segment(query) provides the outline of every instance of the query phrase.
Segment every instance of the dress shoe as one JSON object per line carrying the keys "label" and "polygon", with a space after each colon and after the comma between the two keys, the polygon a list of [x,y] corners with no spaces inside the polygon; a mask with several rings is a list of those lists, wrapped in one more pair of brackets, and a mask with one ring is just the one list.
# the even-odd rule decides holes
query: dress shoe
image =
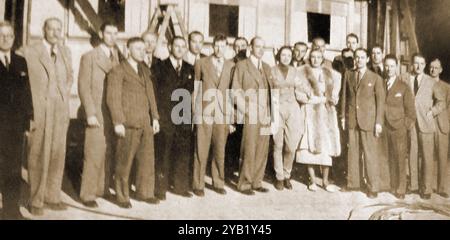
{"label": "dress shoe", "polygon": [[160,200],[158,198],[154,198],[152,197],[153,198],[149,198],[145,199],[141,198],[135,199],[142,202],[145,202],[149,204],[159,204]]}
{"label": "dress shoe", "polygon": [[253,188],[253,190],[258,192],[265,193],[269,192],[269,189],[263,187],[259,187],[257,188]]}
{"label": "dress shoe", "polygon": [[449,198],[449,194],[441,192],[442,193],[438,193],[441,197],[445,198]]}
{"label": "dress shoe", "polygon": [[174,191],[173,193],[180,196],[187,198],[191,198],[193,196],[190,192],[186,191],[184,192],[180,192]]}
{"label": "dress shoe", "polygon": [[45,213],[44,212],[42,208],[33,207],[29,207],[29,210],[30,214],[34,215],[35,216],[41,216]]}
{"label": "dress shoe", "polygon": [[351,192],[360,191],[360,189],[356,188],[342,187],[340,191],[343,192]]}
{"label": "dress shoe", "polygon": [[61,202],[57,203],[45,203],[45,207],[52,210],[57,211],[62,211],[67,210],[67,205],[65,203]]}
{"label": "dress shoe", "polygon": [[166,194],[164,193],[162,194],[157,194],[156,197],[157,198],[162,201],[166,200]]}
{"label": "dress shoe", "polygon": [[118,202],[117,205],[121,208],[128,209],[132,208],[132,206],[130,202]]}
{"label": "dress shoe", "polygon": [[373,199],[378,197],[378,193],[370,191],[367,193],[367,196],[368,198]]}
{"label": "dress shoe", "polygon": [[285,179],[284,182],[284,187],[289,190],[293,190],[291,189],[293,188],[291,183],[290,180],[291,179]]}
{"label": "dress shoe", "polygon": [[279,191],[283,190],[284,186],[284,185],[283,181],[279,180],[276,180],[274,185],[275,189],[279,190]]}
{"label": "dress shoe", "polygon": [[98,208],[98,205],[96,201],[83,201],[82,203],[85,207],[92,208]]}
{"label": "dress shoe", "polygon": [[204,197],[205,195],[205,194],[204,190],[200,190],[197,189],[193,190],[193,192],[196,196],[200,197]]}
{"label": "dress shoe", "polygon": [[240,191],[241,193],[245,195],[250,195],[248,196],[252,195],[255,195],[255,192],[253,190],[249,189]]}
{"label": "dress shoe", "polygon": [[431,198],[431,194],[420,194],[420,197],[425,200],[429,200]]}
{"label": "dress shoe", "polygon": [[402,200],[405,199],[405,194],[395,193],[394,196],[398,199]]}
{"label": "dress shoe", "polygon": [[219,194],[224,195],[227,193],[225,189],[223,188],[213,188],[214,191]]}

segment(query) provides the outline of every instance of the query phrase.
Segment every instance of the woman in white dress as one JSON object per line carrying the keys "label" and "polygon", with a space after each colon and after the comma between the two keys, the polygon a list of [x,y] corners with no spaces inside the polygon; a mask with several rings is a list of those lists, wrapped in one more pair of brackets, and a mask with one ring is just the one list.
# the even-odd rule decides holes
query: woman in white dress
{"label": "woman in white dress", "polygon": [[322,64],[324,59],[323,53],[318,49],[313,49],[310,54],[310,64],[299,69],[299,73],[302,87],[297,93],[297,98],[303,103],[301,107],[305,115],[305,131],[301,139],[299,148],[297,151],[297,162],[308,165],[307,166],[311,182],[307,189],[313,191],[317,191],[318,187],[315,175],[314,166],[320,166],[322,170],[323,182],[323,187],[330,192],[334,192],[338,190],[337,186],[330,184],[328,178],[329,170],[332,165],[332,157],[336,157],[340,155],[341,151],[337,115],[335,107],[338,101],[341,82],[341,78],[340,74]]}

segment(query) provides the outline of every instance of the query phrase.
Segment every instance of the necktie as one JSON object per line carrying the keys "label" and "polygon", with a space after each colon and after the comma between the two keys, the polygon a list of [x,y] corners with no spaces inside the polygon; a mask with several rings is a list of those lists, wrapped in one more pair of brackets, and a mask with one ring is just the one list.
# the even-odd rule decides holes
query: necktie
{"label": "necktie", "polygon": [[259,60],[258,63],[258,69],[261,74],[263,74],[263,72],[261,60]]}
{"label": "necktie", "polygon": [[360,71],[357,71],[357,86],[359,86],[361,79],[361,75],[362,75]]}
{"label": "necktie", "polygon": [[177,61],[177,65],[176,70],[179,77],[180,75],[181,69],[181,65],[183,65],[179,62],[181,61]]}
{"label": "necktie", "polygon": [[56,50],[55,45],[52,45],[51,49],[51,53],[50,54],[52,59],[55,64],[57,59],[56,54]]}
{"label": "necktie", "polygon": [[8,56],[6,54],[4,57],[5,68],[8,70],[9,70],[9,65],[10,65]]}
{"label": "necktie", "polygon": [[416,77],[415,75],[414,84],[414,92],[416,96],[419,88],[418,78],[418,74]]}
{"label": "necktie", "polygon": [[220,76],[223,68],[223,62],[221,58],[218,58],[216,64],[216,72],[217,76]]}
{"label": "necktie", "polygon": [[110,50],[110,60],[113,64],[115,61],[115,57],[113,51],[114,50]]}

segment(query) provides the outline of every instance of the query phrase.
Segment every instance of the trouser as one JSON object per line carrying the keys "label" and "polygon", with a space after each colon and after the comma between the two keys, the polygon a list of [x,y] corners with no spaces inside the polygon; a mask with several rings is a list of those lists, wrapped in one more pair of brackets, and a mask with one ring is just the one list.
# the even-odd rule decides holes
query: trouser
{"label": "trouser", "polygon": [[85,133],[84,156],[84,160],[80,195],[81,201],[93,201],[97,198],[109,193],[111,170],[111,161],[113,157],[113,145],[112,147],[113,129],[108,125],[107,125],[96,128],[87,127]]}
{"label": "trouser", "polygon": [[279,117],[280,123],[277,133],[273,136],[274,142],[274,151],[273,155],[274,159],[274,168],[276,175],[276,179],[279,180],[290,179],[291,173],[296,151],[300,141],[301,137],[301,116],[300,108],[297,102],[292,102],[294,103],[281,104],[279,111]]}
{"label": "trouser", "polygon": [[29,141],[28,170],[30,190],[30,205],[37,208],[42,208],[45,202],[47,203],[56,204],[61,202],[61,191],[64,172],[66,151],[66,145],[67,133],[70,119],[69,116],[69,107],[68,102],[64,102],[61,98],[48,98],[46,104],[45,113],[41,114],[42,119],[35,119],[36,127],[31,133]]}
{"label": "trouser", "polygon": [[226,178],[230,178],[234,176],[233,174],[239,170],[240,160],[240,151],[242,139],[242,135],[243,125],[241,124],[235,124],[236,130],[234,133],[228,135],[226,146],[225,161],[225,172]]}
{"label": "trouser", "polygon": [[[373,131],[365,131],[358,129],[349,129],[348,140],[349,140],[348,155],[347,153],[348,160],[348,164],[347,187],[350,189],[360,189],[363,181],[363,171],[367,179],[367,186],[369,191],[374,192],[378,192],[380,188],[379,170],[380,164],[378,152],[380,143],[379,139],[375,137]],[[361,155],[363,155],[363,160],[362,162]]]}
{"label": "trouser", "polygon": [[405,194],[407,189],[407,139],[407,132],[406,128],[402,127],[398,129],[395,129],[387,127],[386,132],[388,144],[389,159],[391,172],[391,178],[393,191],[399,194]]}
{"label": "trouser", "polygon": [[197,130],[196,143],[196,151],[194,159],[193,182],[193,189],[200,190],[204,189],[205,185],[204,179],[211,146],[212,144],[212,156],[211,171],[213,186],[216,188],[223,188],[225,179],[224,172],[225,148],[228,135],[228,124],[208,124],[204,123],[196,126]]}
{"label": "trouser", "polygon": [[117,201],[122,203],[130,201],[129,191],[130,187],[129,183],[130,171],[134,161],[136,161],[136,196],[140,199],[154,198],[155,171],[154,170],[154,146],[153,131],[149,123],[148,125],[143,128],[136,129],[134,128],[126,128],[125,138],[117,138],[117,143],[115,155],[115,188]]}
{"label": "trouser", "polygon": [[437,154],[438,172],[438,184],[437,189],[438,193],[448,193],[448,182],[447,178],[448,174],[448,152],[449,138],[449,134],[445,134],[438,130],[438,131],[435,135],[436,145],[437,149],[436,150]]}
{"label": "trouser", "polygon": [[418,129],[417,123],[416,126],[412,129],[410,134],[411,140],[410,152],[409,165],[411,182],[411,186],[410,190],[415,190],[420,189],[423,194],[432,194],[433,167],[434,163],[434,152],[435,146],[434,137],[435,133],[422,133],[416,129]]}

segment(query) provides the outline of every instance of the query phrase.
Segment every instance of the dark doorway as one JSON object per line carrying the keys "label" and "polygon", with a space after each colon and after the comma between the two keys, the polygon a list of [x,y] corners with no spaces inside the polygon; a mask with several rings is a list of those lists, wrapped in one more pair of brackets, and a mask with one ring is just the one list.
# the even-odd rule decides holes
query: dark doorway
{"label": "dark doorway", "polygon": [[322,37],[328,45],[330,42],[330,28],[331,20],[330,15],[325,14],[313,13],[309,12],[307,13],[308,35],[308,42],[312,42],[313,39],[317,37]]}
{"label": "dark doorway", "polygon": [[17,48],[23,45],[23,34],[24,26],[23,28],[24,14],[24,0],[6,0],[5,5],[5,14],[4,19],[10,22],[14,26],[15,38],[14,48]]}

